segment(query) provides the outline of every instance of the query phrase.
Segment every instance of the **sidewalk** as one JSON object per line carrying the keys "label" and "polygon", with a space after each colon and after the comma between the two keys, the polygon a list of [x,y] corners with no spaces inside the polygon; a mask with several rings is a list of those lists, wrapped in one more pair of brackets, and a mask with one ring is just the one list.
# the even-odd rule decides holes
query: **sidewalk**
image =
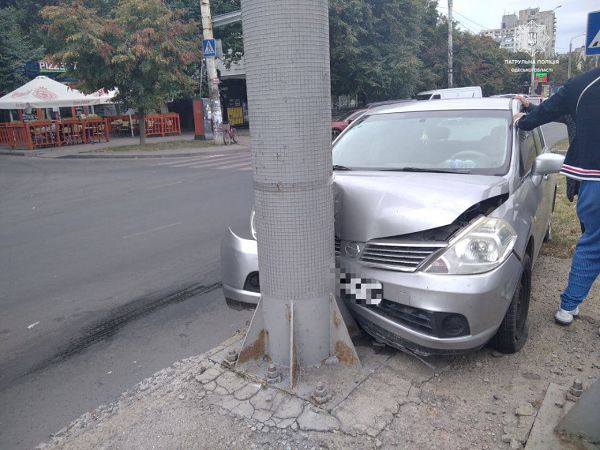
{"label": "sidewalk", "polygon": [[44,148],[32,150],[15,150],[0,148],[0,155],[23,156],[45,158],[71,158],[76,159],[91,158],[149,158],[194,156],[208,152],[237,151],[250,148],[250,138],[248,130],[241,130],[238,139],[238,144],[226,145],[215,145],[210,141],[195,141],[193,133],[185,133],[176,136],[154,137],[147,138],[146,143],[154,145],[171,143],[175,142],[179,143],[190,142],[189,147],[182,144],[176,148],[154,149],[141,151],[137,150],[119,150],[119,147],[130,146],[139,144],[139,137],[122,137],[114,138],[109,141],[94,144],[74,145],[60,147]]}
{"label": "sidewalk", "polygon": [[[223,367],[221,363],[230,348],[239,348],[244,334],[239,333],[208,353],[178,362],[141,382],[113,403],[85,414],[38,447],[45,449],[85,449],[100,448],[123,449],[151,448],[234,449],[260,448],[281,449],[354,448],[453,449],[523,449],[550,383],[567,385],[579,377],[587,388],[600,374],[600,358],[597,333],[600,305],[591,301],[575,324],[567,328],[555,325],[552,320],[556,299],[568,273],[569,260],[542,256],[536,267],[530,317],[531,325],[530,342],[516,355],[502,355],[487,348],[465,355],[423,360],[386,348],[375,346],[368,337],[355,341],[363,368],[333,372],[333,366],[321,365],[322,381],[333,396],[327,403],[316,405],[288,391],[286,386],[268,385],[248,375]],[[600,293],[595,285],[589,300],[600,298]]]}

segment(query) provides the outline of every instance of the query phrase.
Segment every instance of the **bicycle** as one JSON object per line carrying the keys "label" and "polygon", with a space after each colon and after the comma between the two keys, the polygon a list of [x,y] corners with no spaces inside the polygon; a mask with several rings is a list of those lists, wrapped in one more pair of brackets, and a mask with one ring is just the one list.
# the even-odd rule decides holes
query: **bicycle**
{"label": "bicycle", "polygon": [[234,127],[227,123],[223,123],[222,126],[222,130],[221,128],[223,139],[224,145],[229,145],[233,142],[235,144],[237,144],[238,140],[237,141],[238,135],[236,130]]}

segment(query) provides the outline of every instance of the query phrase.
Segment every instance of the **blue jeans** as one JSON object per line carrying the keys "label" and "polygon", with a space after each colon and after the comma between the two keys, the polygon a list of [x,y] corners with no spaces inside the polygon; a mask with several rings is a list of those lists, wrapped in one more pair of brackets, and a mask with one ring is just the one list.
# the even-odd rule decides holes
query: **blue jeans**
{"label": "blue jeans", "polygon": [[600,274],[600,181],[582,181],[579,190],[577,205],[577,214],[585,230],[577,244],[573,258],[567,287],[561,296],[561,308],[568,311],[574,310],[587,296],[594,282]]}

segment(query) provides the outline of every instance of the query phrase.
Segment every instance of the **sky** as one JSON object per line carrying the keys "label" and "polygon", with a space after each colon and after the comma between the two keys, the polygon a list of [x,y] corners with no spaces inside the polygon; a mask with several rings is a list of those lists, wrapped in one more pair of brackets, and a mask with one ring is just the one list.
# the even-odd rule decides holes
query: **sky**
{"label": "sky", "polygon": [[[460,28],[466,31],[478,32],[484,29],[500,28],[502,14],[518,13],[522,9],[539,7],[542,11],[551,10],[559,6],[555,11],[557,24],[556,52],[561,53],[567,53],[569,48],[569,41],[575,36],[586,31],[587,23],[587,13],[600,10],[600,0],[453,0],[453,19],[460,23]],[[438,10],[442,15],[447,15],[447,0],[438,0]],[[573,39],[573,49],[584,44],[584,36]]]}

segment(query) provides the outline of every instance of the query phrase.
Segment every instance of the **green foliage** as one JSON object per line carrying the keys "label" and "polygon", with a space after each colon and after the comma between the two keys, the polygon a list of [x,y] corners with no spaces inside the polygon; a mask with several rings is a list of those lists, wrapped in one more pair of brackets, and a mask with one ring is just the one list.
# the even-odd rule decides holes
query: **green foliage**
{"label": "green foliage", "polygon": [[9,7],[0,9],[0,90],[8,92],[18,87],[28,81],[24,71],[25,64],[29,62],[35,61],[44,53],[42,48],[36,48],[26,36],[24,37],[19,23],[17,10],[13,7]]}
{"label": "green foliage", "polygon": [[431,12],[430,5],[435,3],[428,0],[380,0],[376,2],[363,0],[330,0],[330,38],[332,91],[333,95],[357,95],[362,102],[405,97],[413,94],[417,86],[422,64],[419,55],[426,15]]}
{"label": "green foliage", "polygon": [[120,99],[127,105],[145,111],[156,109],[165,101],[194,90],[194,83],[188,68],[199,59],[197,29],[196,22],[182,20],[180,11],[167,7],[162,0],[115,0],[110,4],[109,0],[74,0],[74,2],[45,7],[41,15],[47,20],[49,33],[57,50],[50,58],[62,62],[71,68],[71,74],[80,79],[82,90],[90,92],[100,88],[110,89],[118,87]]}
{"label": "green foliage", "polygon": [[[200,0],[68,0],[72,3],[62,3],[58,0],[5,0],[4,4],[13,5],[1,10],[0,19],[0,86],[5,88],[25,81],[18,69],[26,60],[34,60],[42,56],[42,45],[58,60],[78,64],[72,74],[82,79],[87,90],[118,86],[125,101],[132,105],[149,109],[156,108],[160,101],[185,93],[197,92],[200,69]],[[437,0],[330,0],[330,38],[332,95],[358,96],[360,103],[388,99],[412,97],[418,91],[447,87],[447,22],[437,12]],[[529,73],[512,73],[504,59],[530,59],[527,55],[514,54],[502,49],[491,39],[461,31],[454,28],[454,86],[481,85],[485,95],[522,91],[523,85],[529,83]],[[241,23],[215,28],[215,37],[223,40],[226,66],[243,56],[243,40]],[[240,0],[211,0],[212,15],[218,15],[240,9]],[[566,57],[550,76],[554,85],[566,82]],[[42,6],[47,6],[43,13],[50,28],[45,27],[39,12]],[[593,64],[592,58],[588,58],[582,71]],[[573,75],[580,73],[573,63]],[[152,29],[149,35],[143,29]]]}

